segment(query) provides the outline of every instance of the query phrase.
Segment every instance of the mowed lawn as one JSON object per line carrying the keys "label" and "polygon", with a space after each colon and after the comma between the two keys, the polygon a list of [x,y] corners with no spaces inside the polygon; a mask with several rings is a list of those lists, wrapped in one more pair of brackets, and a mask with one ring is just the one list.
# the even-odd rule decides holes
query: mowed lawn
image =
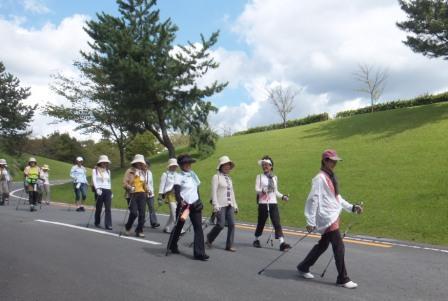
{"label": "mowed lawn", "polygon": [[[447,140],[448,126],[448,103],[360,115],[306,126],[220,139],[214,155],[195,164],[194,168],[202,181],[201,196],[206,205],[207,215],[210,210],[210,180],[215,171],[217,160],[221,155],[228,155],[237,163],[232,175],[240,211],[238,220],[255,222],[257,214],[254,188],[256,175],[261,172],[256,161],[266,154],[272,155],[275,163],[275,172],[279,178],[280,191],[290,194],[290,201],[280,205],[282,223],[286,226],[305,227],[305,220],[303,214],[304,204],[310,188],[312,178],[319,170],[321,152],[327,148],[335,148],[344,160],[337,168],[341,193],[350,202],[364,202],[366,214],[359,216],[344,213],[342,221],[345,225],[356,219],[357,223],[350,232],[361,234],[437,244],[448,245],[448,172]],[[124,207],[123,192],[121,188],[122,170],[114,171],[114,207]],[[60,201],[73,202],[71,186],[55,187],[53,196]],[[157,188],[161,172],[165,169],[166,155],[154,158],[152,166]],[[162,211],[168,210],[164,205]]]}

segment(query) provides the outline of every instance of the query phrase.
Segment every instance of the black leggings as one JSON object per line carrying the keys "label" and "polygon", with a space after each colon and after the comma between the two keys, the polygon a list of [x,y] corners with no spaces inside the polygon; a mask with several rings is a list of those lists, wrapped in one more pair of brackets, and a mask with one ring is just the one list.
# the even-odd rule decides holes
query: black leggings
{"label": "black leggings", "polygon": [[[272,224],[275,230],[275,238],[278,239],[281,237],[283,237],[283,233],[282,228],[280,222],[280,217],[278,208],[277,204],[269,204],[269,213]],[[261,236],[268,217],[268,205],[266,204],[258,204],[258,221],[255,233],[256,238]]]}
{"label": "black leggings", "polygon": [[32,205],[36,205],[38,200],[38,192],[36,191],[31,191],[27,192],[29,193],[29,204]]}

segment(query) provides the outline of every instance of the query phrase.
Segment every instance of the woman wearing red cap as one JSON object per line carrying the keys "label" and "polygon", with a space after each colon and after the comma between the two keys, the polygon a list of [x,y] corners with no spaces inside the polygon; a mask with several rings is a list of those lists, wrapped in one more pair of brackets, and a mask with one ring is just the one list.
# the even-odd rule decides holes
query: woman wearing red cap
{"label": "woman wearing red cap", "polygon": [[308,232],[317,231],[322,235],[320,240],[312,249],[303,261],[297,267],[301,276],[306,279],[313,279],[314,277],[309,270],[326,250],[331,242],[332,244],[336,266],[338,271],[337,284],[346,288],[352,289],[358,286],[355,282],[351,281],[347,274],[345,263],[345,247],[339,230],[340,214],[343,209],[349,212],[362,213],[363,209],[360,205],[353,205],[344,200],[339,192],[338,182],[334,172],[337,162],[342,160],[334,150],[326,150],[322,155],[321,168],[320,172],[313,178],[311,191],[306,202],[305,209],[305,214]]}

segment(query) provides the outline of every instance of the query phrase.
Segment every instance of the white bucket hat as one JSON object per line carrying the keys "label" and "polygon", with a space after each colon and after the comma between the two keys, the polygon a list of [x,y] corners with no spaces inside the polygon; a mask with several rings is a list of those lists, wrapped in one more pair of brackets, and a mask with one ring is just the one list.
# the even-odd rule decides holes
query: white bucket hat
{"label": "white bucket hat", "polygon": [[146,162],[144,156],[140,154],[136,154],[134,157],[132,163],[131,161],[131,165],[132,165],[136,163],[141,163],[145,165],[146,167]]}
{"label": "white bucket hat", "polygon": [[111,163],[111,162],[108,157],[107,155],[100,155],[98,160],[97,165],[101,163]]}
{"label": "white bucket hat", "polygon": [[170,166],[174,166],[178,167],[179,166],[177,162],[177,159],[175,158],[170,158],[168,161],[167,169],[168,168],[172,167]]}
{"label": "white bucket hat", "polygon": [[234,162],[227,156],[223,156],[218,159],[218,165],[216,169],[219,170],[222,165],[229,163],[231,164],[231,168],[232,170],[235,166]]}
{"label": "white bucket hat", "polygon": [[76,162],[83,162],[84,161],[82,157],[78,156],[76,159]]}
{"label": "white bucket hat", "polygon": [[37,163],[37,161],[34,157],[30,157],[32,158],[29,158],[28,163],[34,162]]}
{"label": "white bucket hat", "polygon": [[0,159],[0,165],[5,165],[6,166],[7,165],[7,161],[4,159]]}

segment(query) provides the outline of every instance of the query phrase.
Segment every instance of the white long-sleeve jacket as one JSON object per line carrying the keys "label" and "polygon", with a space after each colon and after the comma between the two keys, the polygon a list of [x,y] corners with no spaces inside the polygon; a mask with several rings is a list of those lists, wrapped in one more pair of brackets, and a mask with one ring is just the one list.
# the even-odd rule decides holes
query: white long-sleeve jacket
{"label": "white long-sleeve jacket", "polygon": [[278,180],[277,176],[273,176],[274,187],[274,191],[268,192],[267,191],[269,181],[268,177],[264,174],[259,174],[261,175],[257,175],[255,185],[255,191],[257,192],[258,196],[258,200],[259,204],[276,204],[277,202],[277,198],[282,198],[283,194],[282,193],[278,191]]}
{"label": "white long-sleeve jacket", "polygon": [[162,174],[159,187],[159,194],[164,194],[173,190],[174,185],[176,180],[177,172],[166,171]]}
{"label": "white long-sleeve jacket", "polygon": [[308,225],[316,227],[317,232],[322,233],[337,220],[342,210],[343,209],[352,213],[353,205],[343,199],[339,193],[336,197],[328,181],[332,181],[322,172],[321,172],[312,179],[312,187],[307,199],[305,207],[305,216]]}

